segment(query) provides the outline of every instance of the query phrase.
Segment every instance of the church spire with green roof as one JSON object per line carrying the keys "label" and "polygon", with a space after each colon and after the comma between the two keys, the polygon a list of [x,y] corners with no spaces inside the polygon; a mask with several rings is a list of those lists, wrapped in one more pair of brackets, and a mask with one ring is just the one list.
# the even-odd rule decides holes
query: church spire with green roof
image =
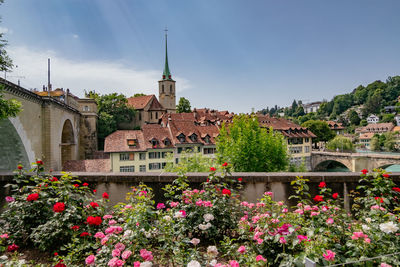
{"label": "church spire with green roof", "polygon": [[171,75],[169,68],[168,61],[167,44],[167,30],[166,28],[165,33],[165,64],[163,74],[163,80],[172,80]]}

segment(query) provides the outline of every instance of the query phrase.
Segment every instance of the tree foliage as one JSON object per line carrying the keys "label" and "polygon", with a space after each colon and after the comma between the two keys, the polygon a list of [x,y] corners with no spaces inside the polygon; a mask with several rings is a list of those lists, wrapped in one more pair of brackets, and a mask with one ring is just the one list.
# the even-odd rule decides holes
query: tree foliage
{"label": "tree foliage", "polygon": [[281,133],[274,132],[272,128],[267,129],[259,127],[259,122],[255,116],[249,116],[243,114],[235,116],[232,123],[227,125],[224,123],[220,131],[217,143],[218,158],[219,162],[228,162],[232,164],[234,170],[238,172],[267,172],[284,170],[288,164],[288,159],[286,141]]}
{"label": "tree foliage", "polygon": [[353,110],[352,109],[349,113],[348,118],[349,116],[349,120],[352,125],[359,125],[361,121],[361,120],[357,112]]}
{"label": "tree foliage", "polygon": [[191,106],[189,100],[183,97],[181,97],[177,106],[176,107],[176,112],[179,113],[190,113],[191,111]]}
{"label": "tree foliage", "polygon": [[95,99],[98,106],[98,137],[99,149],[104,149],[104,140],[106,136],[119,129],[119,125],[123,123],[129,123],[133,118],[136,112],[133,108],[128,106],[126,97],[122,94],[112,93],[113,94],[100,95],[92,91],[88,92],[90,93],[86,93],[86,97],[89,97]]}
{"label": "tree foliage", "polygon": [[351,140],[350,139],[339,135],[335,137],[335,138],[328,142],[326,147],[330,150],[338,150],[342,152],[344,151],[347,152],[353,152],[355,151],[354,146]]}
{"label": "tree foliage", "polygon": [[330,129],[329,125],[325,121],[315,120],[310,120],[303,123],[302,126],[307,128],[313,133],[317,136],[317,137],[313,139],[314,144],[315,143],[322,142],[326,142],[334,138],[336,134]]}
{"label": "tree foliage", "polygon": [[167,163],[164,169],[165,172],[188,173],[186,172],[208,172],[211,166],[216,166],[214,158],[204,156],[201,152],[197,153],[183,151],[180,155],[178,164],[174,162],[173,153],[169,153],[166,159]]}
{"label": "tree foliage", "polygon": [[142,93],[135,93],[133,96],[133,97],[146,96],[146,94]]}

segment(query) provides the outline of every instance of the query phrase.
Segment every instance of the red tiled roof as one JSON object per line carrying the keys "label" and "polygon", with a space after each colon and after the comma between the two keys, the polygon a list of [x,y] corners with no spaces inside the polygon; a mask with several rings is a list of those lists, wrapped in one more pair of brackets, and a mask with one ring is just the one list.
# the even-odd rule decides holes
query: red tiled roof
{"label": "red tiled roof", "polygon": [[265,127],[271,127],[275,130],[280,131],[284,136],[293,138],[298,137],[307,137],[312,138],[316,137],[316,135],[306,128],[300,126],[291,121],[287,120],[283,118],[270,117],[269,115],[257,115],[260,125],[260,126]]}
{"label": "red tiled roof", "polygon": [[133,107],[137,110],[144,109],[144,107],[153,99],[151,98],[155,98],[155,95],[145,95],[147,96],[143,96],[131,97],[127,99],[128,101],[128,105],[132,106]]}
{"label": "red tiled roof", "polygon": [[[144,151],[148,148],[146,142],[144,142],[143,132],[140,130],[119,130],[106,137],[105,142],[104,152],[111,152],[134,151]],[[128,139],[133,139],[137,140],[136,146],[128,146]]]}

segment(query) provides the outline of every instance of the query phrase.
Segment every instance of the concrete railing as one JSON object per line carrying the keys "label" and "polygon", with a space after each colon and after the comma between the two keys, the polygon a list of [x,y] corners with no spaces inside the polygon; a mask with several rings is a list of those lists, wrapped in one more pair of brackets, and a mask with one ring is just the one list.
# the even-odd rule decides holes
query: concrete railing
{"label": "concrete railing", "polygon": [[[355,189],[360,178],[360,173],[332,172],[320,172],[290,173],[279,172],[275,173],[232,173],[232,178],[236,179],[240,177],[243,178],[243,189],[241,193],[244,201],[254,202],[261,198],[264,192],[269,191],[274,192],[274,200],[288,202],[288,197],[294,193],[290,184],[297,176],[302,176],[310,180],[310,191],[311,195],[318,194],[318,185],[320,181],[325,181],[328,187],[332,188],[332,192],[337,192],[340,196],[344,198],[344,204],[346,208],[350,208],[351,200],[348,193],[352,190]],[[164,197],[163,187],[178,177],[176,173],[98,173],[76,172],[71,174],[78,177],[83,182],[88,182],[92,188],[97,190],[97,197],[101,198],[102,192],[108,192],[110,196],[110,203],[115,204],[119,202],[124,202],[126,193],[130,191],[132,186],[137,185],[142,182],[154,189],[155,201],[162,201]],[[209,173],[188,173],[187,176],[192,188],[200,188],[202,182],[206,181]],[[4,201],[4,197],[9,193],[4,185],[13,181],[13,173],[0,173],[0,193],[1,201]],[[391,176],[398,185],[400,182],[400,173],[392,173]],[[56,172],[51,175],[58,177],[63,174]]]}

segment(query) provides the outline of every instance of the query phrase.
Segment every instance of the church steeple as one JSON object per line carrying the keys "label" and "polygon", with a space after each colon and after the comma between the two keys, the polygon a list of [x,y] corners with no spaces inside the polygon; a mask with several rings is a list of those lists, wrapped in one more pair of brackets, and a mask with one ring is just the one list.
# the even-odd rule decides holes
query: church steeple
{"label": "church steeple", "polygon": [[167,44],[167,29],[165,29],[165,64],[164,68],[163,75],[162,79],[165,80],[172,80],[171,75],[169,68],[168,61]]}

